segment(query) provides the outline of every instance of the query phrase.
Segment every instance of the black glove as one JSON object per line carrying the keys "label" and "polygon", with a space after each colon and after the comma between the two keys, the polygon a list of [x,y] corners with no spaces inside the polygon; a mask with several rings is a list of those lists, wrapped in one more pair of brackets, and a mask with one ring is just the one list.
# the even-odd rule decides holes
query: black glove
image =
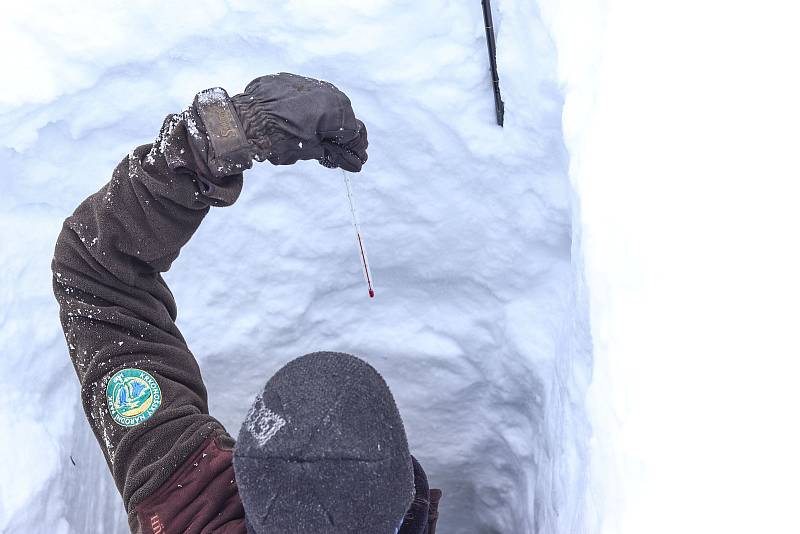
{"label": "black glove", "polygon": [[359,172],[367,159],[367,131],[363,123],[355,117],[348,97],[330,83],[287,73],[258,77],[249,83],[243,93],[233,96],[231,100],[245,131],[247,139],[252,149],[252,157],[259,161],[267,160],[276,165],[292,164],[301,159],[306,160],[315,159],[327,167],[339,167],[352,172]]}
{"label": "black glove", "polygon": [[251,167],[253,158],[259,161],[267,160],[276,165],[292,164],[301,159],[316,159],[328,167],[339,167],[352,172],[358,172],[367,159],[367,131],[363,123],[355,118],[349,99],[330,83],[286,73],[260,77],[250,82],[244,92],[231,98],[223,88],[213,88],[198,93],[192,106],[183,113],[198,175],[222,178],[239,173]]}

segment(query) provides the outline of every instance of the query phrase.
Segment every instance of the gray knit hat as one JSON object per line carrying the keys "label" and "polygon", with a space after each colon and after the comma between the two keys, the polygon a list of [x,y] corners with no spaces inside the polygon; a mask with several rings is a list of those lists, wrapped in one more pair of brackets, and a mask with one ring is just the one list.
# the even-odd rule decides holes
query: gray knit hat
{"label": "gray knit hat", "polygon": [[378,372],[367,363],[351,355],[340,353],[320,352],[303,356],[288,363],[268,381],[261,395],[257,397],[241,428],[234,452],[234,469],[247,520],[248,531],[257,534],[395,534],[414,496],[414,474],[403,423],[389,388]]}

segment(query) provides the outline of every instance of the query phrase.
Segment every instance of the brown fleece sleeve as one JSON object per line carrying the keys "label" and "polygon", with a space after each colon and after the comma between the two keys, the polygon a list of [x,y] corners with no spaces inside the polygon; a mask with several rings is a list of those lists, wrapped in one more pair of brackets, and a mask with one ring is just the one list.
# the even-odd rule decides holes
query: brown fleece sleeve
{"label": "brown fleece sleeve", "polygon": [[[115,169],[111,181],[80,204],[65,221],[57,242],[52,264],[54,293],[60,306],[60,318],[74,367],[80,380],[83,405],[88,421],[98,440],[130,517],[136,505],[158,488],[211,434],[225,434],[222,425],[208,414],[206,391],[197,363],[175,323],[176,304],[160,273],[167,271],[208,212],[210,205],[227,206],[236,201],[242,186],[242,172],[219,177],[221,166],[209,173],[205,150],[209,145],[199,113],[192,106],[181,114],[168,116],[155,143],[134,149]],[[250,164],[235,164],[238,171]]]}

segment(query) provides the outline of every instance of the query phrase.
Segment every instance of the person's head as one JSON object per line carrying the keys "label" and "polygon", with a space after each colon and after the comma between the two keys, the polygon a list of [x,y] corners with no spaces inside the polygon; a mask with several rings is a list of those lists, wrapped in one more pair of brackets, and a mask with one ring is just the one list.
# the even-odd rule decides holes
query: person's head
{"label": "person's head", "polygon": [[325,534],[395,534],[414,496],[414,473],[403,423],[390,390],[378,372],[367,363],[351,355],[341,353],[319,352],[300,357],[285,365],[268,381],[262,393],[258,395],[241,428],[234,452],[234,468],[249,532],[257,534],[292,533]]}

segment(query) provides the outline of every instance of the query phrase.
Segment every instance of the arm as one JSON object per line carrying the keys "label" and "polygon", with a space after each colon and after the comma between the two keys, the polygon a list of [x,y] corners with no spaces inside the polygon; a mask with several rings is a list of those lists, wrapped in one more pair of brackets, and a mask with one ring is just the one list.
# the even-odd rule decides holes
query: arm
{"label": "arm", "polygon": [[215,177],[203,163],[203,143],[190,141],[192,129],[203,128],[195,108],[167,118],[155,143],[134,149],[116,168],[110,182],[83,202],[65,222],[56,244],[53,262],[54,292],[60,307],[60,317],[72,361],[79,378],[84,409],[128,510],[152,491],[211,433],[225,433],[221,425],[208,414],[206,393],[198,365],[175,324],[177,304],[162,277],[213,205],[226,206],[236,201],[242,185],[242,173]]}
{"label": "arm", "polygon": [[[109,183],[84,201],[65,222],[57,242],[53,262],[54,292],[60,307],[60,316],[70,354],[80,382],[84,411],[101,447],[129,514],[142,500],[153,493],[210,434],[226,435],[223,426],[208,414],[206,394],[198,365],[175,324],[176,304],[160,273],[167,271],[212,206],[229,206],[237,199],[242,187],[242,170],[251,166],[251,158],[284,165],[302,159],[319,159],[322,164],[358,171],[366,158],[366,132],[353,115],[345,96],[330,85],[289,74],[255,79],[244,93],[230,98],[220,89],[201,92],[188,110],[167,118],[155,143],[134,149],[116,168]],[[310,104],[317,104],[317,113],[309,113]]]}

